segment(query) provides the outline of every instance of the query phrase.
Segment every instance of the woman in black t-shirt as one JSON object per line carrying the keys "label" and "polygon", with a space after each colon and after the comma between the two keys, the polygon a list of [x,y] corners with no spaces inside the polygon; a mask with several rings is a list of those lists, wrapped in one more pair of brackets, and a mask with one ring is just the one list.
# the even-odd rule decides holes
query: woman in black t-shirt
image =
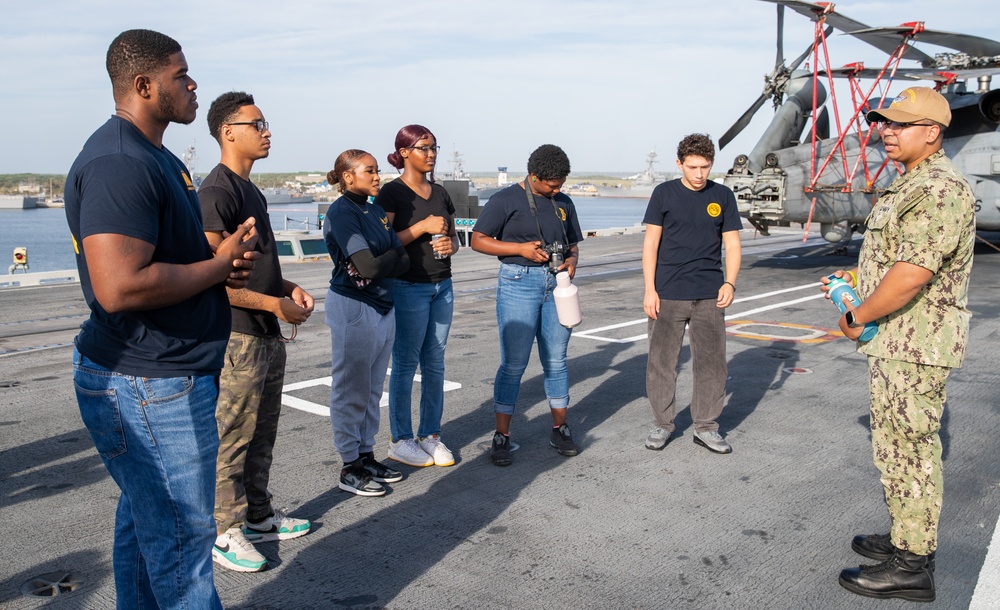
{"label": "woman in black t-shirt", "polygon": [[[376,201],[384,209],[411,261],[410,269],[393,281],[393,296],[397,313],[389,392],[391,440],[387,454],[390,459],[412,466],[450,466],[454,464],[453,454],[440,439],[444,399],[444,353],[452,320],[454,299],[451,276],[451,256],[457,248],[454,225],[455,209],[446,190],[432,180],[439,148],[434,135],[425,126],[407,125],[397,132],[394,150],[388,157],[389,163],[402,171],[402,175],[381,189]],[[411,412],[411,395],[414,377],[418,364],[421,372],[420,415],[418,434],[414,436]]]}

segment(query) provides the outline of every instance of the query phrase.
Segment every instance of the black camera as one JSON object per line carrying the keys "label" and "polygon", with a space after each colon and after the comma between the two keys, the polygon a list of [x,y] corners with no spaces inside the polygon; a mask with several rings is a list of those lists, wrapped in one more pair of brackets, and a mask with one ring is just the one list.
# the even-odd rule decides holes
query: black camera
{"label": "black camera", "polygon": [[559,267],[563,265],[565,259],[564,252],[564,245],[558,241],[544,246],[543,249],[549,255],[548,266],[551,273],[558,273]]}

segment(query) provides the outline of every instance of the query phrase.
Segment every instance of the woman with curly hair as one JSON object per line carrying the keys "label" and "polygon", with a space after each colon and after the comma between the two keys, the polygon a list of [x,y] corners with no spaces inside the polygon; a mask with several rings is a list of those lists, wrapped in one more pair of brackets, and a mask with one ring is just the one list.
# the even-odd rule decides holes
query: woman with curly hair
{"label": "woman with curly hair", "polygon": [[[500,259],[496,304],[501,362],[494,381],[494,406],[496,429],[492,442],[491,461],[498,466],[507,466],[511,463],[509,429],[523,374],[529,359],[532,345],[537,338],[539,358],[543,369],[544,387],[553,420],[550,443],[562,455],[575,456],[578,451],[566,422],[566,409],[569,403],[569,386],[566,353],[571,330],[560,325],[552,293],[556,285],[555,272],[565,270],[573,278],[578,262],[578,242],[583,240],[573,201],[560,191],[570,171],[569,159],[562,149],[553,145],[542,145],[530,155],[527,166],[528,176],[522,183],[512,185],[493,195],[482,210],[474,228],[471,245],[474,250]],[[565,260],[557,265],[560,256]]]}

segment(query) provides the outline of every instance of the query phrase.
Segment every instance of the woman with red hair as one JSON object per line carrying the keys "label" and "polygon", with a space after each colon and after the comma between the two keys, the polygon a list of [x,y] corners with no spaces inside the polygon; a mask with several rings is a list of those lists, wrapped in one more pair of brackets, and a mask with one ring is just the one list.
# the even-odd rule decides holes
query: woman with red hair
{"label": "woman with red hair", "polygon": [[[454,456],[440,439],[444,400],[444,353],[452,320],[454,299],[451,276],[451,256],[457,248],[454,219],[455,208],[446,190],[434,182],[433,175],[439,147],[432,132],[421,125],[406,125],[396,134],[394,152],[388,155],[388,163],[402,171],[401,176],[382,187],[375,202],[383,208],[409,256],[410,269],[393,280],[393,294],[397,316],[389,390],[389,409],[391,437],[388,458],[414,467],[454,465]],[[412,425],[411,396],[414,377],[418,364],[421,372],[419,426],[415,437]]]}

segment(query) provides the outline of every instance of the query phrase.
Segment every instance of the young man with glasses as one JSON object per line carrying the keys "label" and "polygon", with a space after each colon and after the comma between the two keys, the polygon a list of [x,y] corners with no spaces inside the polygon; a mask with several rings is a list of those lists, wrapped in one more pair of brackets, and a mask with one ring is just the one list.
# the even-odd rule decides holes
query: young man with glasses
{"label": "young man with glasses", "polygon": [[844,335],[857,341],[866,322],[878,322],[879,331],[869,342],[860,343],[858,349],[869,357],[870,420],[874,460],[880,472],[891,523],[890,533],[854,536],[852,550],[880,563],[842,570],[838,581],[847,589],[863,596],[928,602],[935,600],[934,557],[943,494],[942,449],[939,433],[945,398],[945,383],[950,369],[961,365],[967,341],[970,314],[966,307],[975,235],[974,196],[968,183],[942,151],[943,133],[952,118],[948,100],[930,88],[914,87],[904,90],[888,107],[868,112],[867,120],[878,125],[888,158],[903,165],[906,171],[881,195],[865,222],[866,230],[857,268],[850,272],[838,271],[834,274],[857,284],[857,293],[864,301],[856,308],[846,301],[847,310],[838,323]]}
{"label": "young man with glasses", "polygon": [[270,143],[269,127],[251,95],[243,92],[228,92],[215,99],[208,112],[209,131],[221,146],[221,161],[202,182],[199,193],[206,237],[213,246],[223,241],[223,232],[231,232],[241,218],[254,217],[260,237],[257,248],[261,255],[252,278],[243,289],[227,290],[232,312],[232,328],[221,378],[216,414],[220,440],[217,464],[215,515],[218,536],[213,549],[214,561],[235,571],[254,572],[266,569],[266,559],[253,547],[252,542],[295,538],[309,533],[310,521],[288,517],[281,509],[273,507],[267,488],[280,411],[286,352],[277,319],[296,325],[303,323],[313,311],[313,298],[298,286],[282,277],[264,195],[249,179],[254,162],[269,155]]}
{"label": "young man with glasses", "polygon": [[170,123],[191,124],[198,108],[193,81],[180,45],[172,38],[151,30],[128,30],[117,36],[108,49],[106,63],[113,87],[115,114],[89,138],[66,177],[65,209],[90,317],[81,327],[73,357],[75,387],[81,416],[105,465],[121,492],[115,523],[113,567],[118,608],[221,608],[214,584],[211,554],[215,531],[212,515],[218,437],[214,413],[230,318],[224,286],[242,288],[258,255],[253,251],[257,238],[252,219],[234,224],[232,235],[211,249],[204,236],[198,199],[190,177],[182,162],[163,146],[163,134]]}

